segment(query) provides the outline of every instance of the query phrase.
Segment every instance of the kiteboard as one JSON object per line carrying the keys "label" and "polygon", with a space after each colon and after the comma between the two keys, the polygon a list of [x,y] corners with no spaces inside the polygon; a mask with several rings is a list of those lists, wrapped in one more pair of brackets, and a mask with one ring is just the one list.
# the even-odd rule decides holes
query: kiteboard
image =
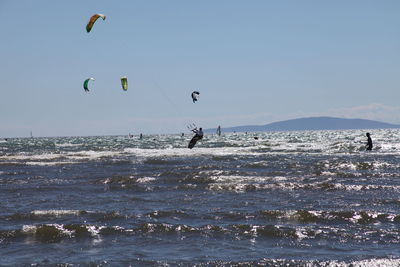
{"label": "kiteboard", "polygon": [[188,147],[190,149],[191,149],[196,145],[197,141],[201,140],[203,138],[201,137],[200,137],[196,135],[190,140]]}

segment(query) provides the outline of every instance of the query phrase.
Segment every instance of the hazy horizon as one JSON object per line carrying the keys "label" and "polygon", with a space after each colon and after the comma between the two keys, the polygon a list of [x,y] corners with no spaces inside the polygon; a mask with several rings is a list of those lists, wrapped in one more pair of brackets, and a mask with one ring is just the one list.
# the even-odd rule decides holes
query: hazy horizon
{"label": "hazy horizon", "polygon": [[[222,131],[226,129],[245,127],[253,127],[266,126],[272,124],[290,121],[302,120],[307,119],[326,118],[330,119],[359,120],[364,120],[366,119],[354,118],[344,118],[325,116],[319,117],[306,117],[290,119],[286,120],[276,121],[269,123],[250,125],[221,126]],[[37,138],[44,137],[42,138],[50,137],[48,138],[57,137],[80,137],[103,136],[128,136],[132,134],[135,138],[144,133],[123,133],[118,134],[86,135],[66,135],[52,136],[48,135],[40,136],[35,136],[33,132],[33,137],[39,137]],[[150,133],[144,134],[149,136],[164,135],[179,135],[183,133],[186,135],[191,136],[193,132],[184,131],[179,132],[159,133],[153,132],[155,133]],[[391,124],[386,122],[374,120],[365,120],[367,121],[376,122],[384,124],[389,124],[395,126],[400,126],[396,124]],[[9,136],[4,138],[30,138],[30,136]],[[217,127],[204,128],[204,131],[214,131],[219,126],[215,126]],[[349,130],[357,130],[360,128],[355,128],[353,129],[346,129]],[[281,131],[293,131],[291,130],[278,130]],[[302,129],[298,131],[303,131]]]}

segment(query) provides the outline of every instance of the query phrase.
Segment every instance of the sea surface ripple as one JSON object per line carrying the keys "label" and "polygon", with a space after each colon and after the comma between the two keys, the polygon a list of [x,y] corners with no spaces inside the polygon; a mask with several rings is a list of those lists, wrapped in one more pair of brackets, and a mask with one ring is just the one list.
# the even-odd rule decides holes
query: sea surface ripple
{"label": "sea surface ripple", "polygon": [[169,135],[149,135],[142,138],[121,136],[27,138],[11,138],[0,143],[0,266],[400,266],[400,130],[396,129],[370,130],[374,145],[373,151],[365,151],[365,130],[244,133],[229,133],[220,136],[209,134],[191,150],[186,147],[191,136]]}

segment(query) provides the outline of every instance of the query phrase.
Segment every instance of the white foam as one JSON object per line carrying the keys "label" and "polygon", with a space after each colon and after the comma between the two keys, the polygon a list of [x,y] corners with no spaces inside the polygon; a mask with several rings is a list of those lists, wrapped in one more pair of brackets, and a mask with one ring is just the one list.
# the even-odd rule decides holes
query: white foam
{"label": "white foam", "polygon": [[[62,224],[45,224],[45,226],[48,226],[56,228],[58,230],[65,235],[69,236],[70,238],[74,233],[74,231],[71,231],[64,228]],[[36,234],[37,230],[43,225],[38,226],[36,225],[23,225],[22,230],[24,232],[30,234]]]}
{"label": "white foam", "polygon": [[332,182],[329,180],[321,183],[320,181],[313,183],[302,183],[300,180],[296,182],[290,181],[291,179],[284,177],[276,176],[278,177],[252,176],[240,176],[230,175],[231,176],[218,175],[214,176],[212,174],[210,178],[215,182],[208,184],[208,190],[224,190],[242,192],[253,189],[258,190],[267,190],[276,189],[288,191],[307,189],[313,188],[323,190],[327,187],[327,189],[332,190],[354,191],[377,190],[390,190],[398,192],[400,191],[400,186],[390,185],[378,185],[370,184],[366,185],[358,184],[345,184]]}
{"label": "white foam", "polygon": [[20,153],[21,154],[13,155],[1,156],[0,159],[6,160],[9,161],[11,160],[26,161],[30,160],[34,161],[53,160],[63,158],[64,156],[63,154],[49,153],[40,154],[36,154]]}
{"label": "white foam", "polygon": [[309,237],[307,233],[307,229],[306,228],[298,227],[297,226],[295,233],[298,239],[301,240]]}
{"label": "white foam", "polygon": [[322,171],[321,174],[323,176],[335,176],[336,174],[332,172],[328,171]]}
{"label": "white foam", "polygon": [[37,227],[38,226],[32,225],[23,225],[22,230],[22,231],[26,233],[30,233],[32,234],[36,233]]}
{"label": "white foam", "polygon": [[83,142],[82,144],[78,144],[64,143],[56,143],[55,146],[58,147],[74,147],[83,146]]}
{"label": "white foam", "polygon": [[253,147],[242,148],[232,147],[221,147],[223,148],[217,147],[219,148],[195,148],[197,149],[180,148],[153,149],[129,148],[124,149],[124,152],[137,156],[142,157],[176,157],[193,156],[212,155],[216,156],[239,155],[237,154],[244,155],[254,155],[258,153],[252,151]]}
{"label": "white foam", "polygon": [[76,164],[76,162],[72,161],[55,161],[51,162],[28,162],[24,163],[27,165],[38,166],[48,166],[65,165]]}
{"label": "white foam", "polygon": [[52,216],[56,216],[73,215],[79,215],[83,212],[79,210],[35,210],[31,212],[31,213],[38,216],[46,216],[50,215]]}
{"label": "white foam", "polygon": [[101,226],[87,225],[86,227],[89,233],[93,236],[99,236],[100,231],[105,228],[106,228],[105,226]]}
{"label": "white foam", "polygon": [[83,160],[87,160],[88,161],[92,160],[96,160],[100,158],[113,158],[125,153],[118,151],[94,151],[90,150],[88,151],[69,152],[59,153],[49,153],[35,154],[21,153],[14,155],[0,156],[0,161],[3,160],[8,164],[13,162],[17,164],[23,162],[27,165],[52,166],[50,165],[74,164]]}
{"label": "white foam", "polygon": [[121,152],[115,151],[97,151],[89,150],[89,151],[69,152],[64,154],[64,156],[68,156],[66,157],[70,159],[75,159],[80,160],[82,159],[93,160],[101,158],[109,158],[117,156],[121,154]]}
{"label": "white foam", "polygon": [[153,181],[156,180],[155,178],[151,177],[141,177],[143,178],[138,178],[137,181],[139,183],[148,183]]}
{"label": "white foam", "polygon": [[[400,259],[367,259],[369,260],[356,261],[349,263],[337,261],[321,262],[320,261],[319,265],[329,267],[396,267],[400,266]],[[306,264],[305,266],[310,267],[315,265],[311,262],[310,264]]]}

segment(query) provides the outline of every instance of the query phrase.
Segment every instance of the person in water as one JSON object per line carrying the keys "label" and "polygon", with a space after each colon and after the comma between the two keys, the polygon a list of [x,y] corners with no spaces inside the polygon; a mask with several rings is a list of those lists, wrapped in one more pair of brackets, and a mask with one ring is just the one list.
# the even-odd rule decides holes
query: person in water
{"label": "person in water", "polygon": [[197,128],[195,128],[191,130],[195,133],[195,137],[194,135],[193,137],[190,141],[188,145],[188,148],[191,149],[196,145],[197,141],[201,140],[203,137],[203,133],[202,128],[199,128],[197,131]]}
{"label": "person in water", "polygon": [[366,146],[366,150],[372,150],[373,144],[372,145],[372,140],[370,136],[370,133],[366,133],[367,138],[368,138]]}

